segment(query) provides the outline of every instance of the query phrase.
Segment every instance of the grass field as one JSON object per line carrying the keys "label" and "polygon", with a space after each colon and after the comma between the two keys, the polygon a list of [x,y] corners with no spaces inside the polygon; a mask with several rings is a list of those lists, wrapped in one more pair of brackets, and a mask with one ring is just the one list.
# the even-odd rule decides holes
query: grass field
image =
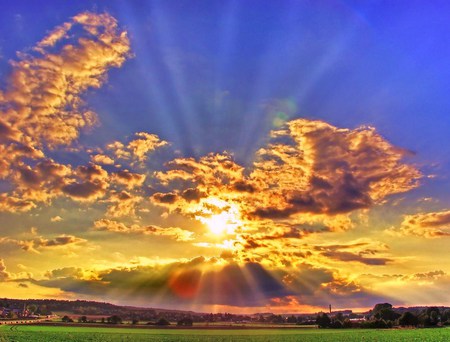
{"label": "grass field", "polygon": [[235,341],[266,342],[288,341],[320,341],[327,342],[336,341],[341,342],[366,341],[388,342],[392,341],[419,342],[429,341],[433,342],[450,341],[450,328],[401,330],[370,330],[362,329],[336,330],[328,329],[324,330],[316,329],[249,329],[245,330],[231,329],[185,329],[144,329],[122,328],[92,327],[41,326],[25,325],[17,325],[15,326],[0,326],[0,342],[14,342],[91,341],[184,341],[188,342],[199,341],[212,341],[216,342]]}

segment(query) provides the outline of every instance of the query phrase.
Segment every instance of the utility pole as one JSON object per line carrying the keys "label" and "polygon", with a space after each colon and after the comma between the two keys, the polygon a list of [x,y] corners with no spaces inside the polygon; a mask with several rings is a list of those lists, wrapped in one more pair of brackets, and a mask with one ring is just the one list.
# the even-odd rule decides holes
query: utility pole
{"label": "utility pole", "polygon": [[332,311],[332,307],[330,303],[329,305],[329,312],[331,315]]}

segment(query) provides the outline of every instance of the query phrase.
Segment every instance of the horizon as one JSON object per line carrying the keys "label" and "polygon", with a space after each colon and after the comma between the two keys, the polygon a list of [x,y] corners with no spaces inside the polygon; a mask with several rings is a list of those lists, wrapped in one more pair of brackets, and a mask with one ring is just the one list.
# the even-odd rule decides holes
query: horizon
{"label": "horizon", "polygon": [[362,4],[351,0],[289,1],[276,4],[272,1],[123,1],[62,3],[54,0],[39,4],[22,1],[0,5],[0,226],[0,292],[7,297],[100,301],[125,306],[154,307],[197,312],[270,312],[277,313],[319,312],[318,307],[367,311],[376,304],[387,302],[395,306],[449,306],[450,173],[450,99],[447,93],[450,77],[450,25],[445,14],[446,2],[425,5],[416,1],[388,6],[381,1]]}
{"label": "horizon", "polygon": [[[269,314],[287,315],[285,316],[294,315],[311,315],[323,313],[329,313],[329,314],[349,311],[355,314],[361,314],[368,313],[374,309],[372,308],[361,310],[354,310],[342,308],[335,310],[333,308],[325,310],[310,312],[259,312],[241,313],[223,311],[209,312],[199,312],[199,311],[172,309],[157,307],[148,307],[124,305],[115,304],[110,302],[102,302],[90,300],[76,299],[64,300],[66,299],[54,299],[48,298],[38,299],[26,298],[28,299],[10,298],[0,298],[0,300],[33,302],[34,301],[68,301],[73,303],[78,302],[82,302],[111,305],[124,308],[144,310],[157,310],[178,312],[191,312],[195,314],[222,314],[229,313],[235,315],[247,315],[251,316]],[[441,305],[432,305],[428,306],[414,305],[412,306],[392,306],[393,310],[399,309],[418,308],[427,308],[432,307],[445,308],[449,308],[449,306]],[[378,305],[383,304],[390,304],[388,303],[377,303]]]}

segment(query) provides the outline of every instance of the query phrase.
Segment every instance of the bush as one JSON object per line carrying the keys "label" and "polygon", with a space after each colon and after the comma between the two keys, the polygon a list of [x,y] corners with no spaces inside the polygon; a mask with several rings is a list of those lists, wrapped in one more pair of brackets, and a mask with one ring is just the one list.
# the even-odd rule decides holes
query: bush
{"label": "bush", "polygon": [[165,318],[160,318],[155,324],[159,326],[166,326],[170,325],[170,322]]}

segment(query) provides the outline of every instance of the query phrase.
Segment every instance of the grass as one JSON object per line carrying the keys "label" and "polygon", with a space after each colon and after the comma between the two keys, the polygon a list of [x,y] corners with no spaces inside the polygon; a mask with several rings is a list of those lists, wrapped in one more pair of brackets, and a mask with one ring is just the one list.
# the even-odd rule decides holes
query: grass
{"label": "grass", "polygon": [[369,341],[386,342],[390,341],[419,342],[431,341],[436,342],[450,341],[450,328],[398,330],[347,329],[343,330],[302,328],[292,329],[250,329],[246,330],[232,329],[146,329],[95,327],[78,327],[34,325],[17,325],[15,326],[0,326],[0,342],[75,341],[73,342],[90,341],[94,342],[107,341],[160,341],[164,342],[173,341],[189,342],[200,341],[222,342],[235,341],[263,342],[300,341],[310,342],[314,341],[327,342],[338,342]]}

